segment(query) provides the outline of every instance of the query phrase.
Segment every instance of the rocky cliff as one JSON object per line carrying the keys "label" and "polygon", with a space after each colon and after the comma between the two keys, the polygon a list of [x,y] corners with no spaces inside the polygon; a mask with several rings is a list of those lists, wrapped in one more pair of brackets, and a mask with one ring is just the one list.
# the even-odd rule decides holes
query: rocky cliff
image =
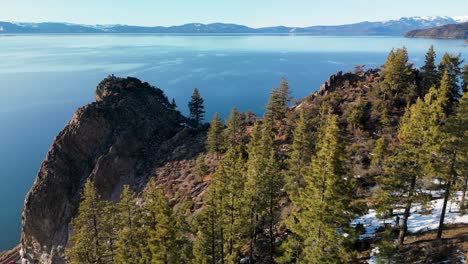
{"label": "rocky cliff", "polygon": [[[142,190],[151,176],[155,176],[169,162],[178,166],[177,161],[193,159],[203,147],[204,133],[187,127],[186,120],[168,101],[162,91],[134,78],[118,78],[111,76],[102,81],[96,89],[95,102],[78,109],[73,117],[55,139],[40,169],[34,184],[26,197],[22,217],[21,255],[25,263],[64,263],[63,255],[70,231],[69,223],[76,214],[80,199],[80,195],[84,182],[89,178],[93,178],[97,189],[103,198],[116,200],[123,185],[128,184],[136,191]],[[169,187],[173,181],[166,179],[157,179]]]}

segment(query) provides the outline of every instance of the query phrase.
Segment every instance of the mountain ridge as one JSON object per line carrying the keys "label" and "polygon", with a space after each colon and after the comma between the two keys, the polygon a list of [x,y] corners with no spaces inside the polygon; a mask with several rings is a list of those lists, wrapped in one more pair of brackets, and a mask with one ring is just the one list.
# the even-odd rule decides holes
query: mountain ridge
{"label": "mountain ridge", "polygon": [[403,17],[397,20],[380,21],[374,22],[366,21],[355,23],[340,25],[320,25],[301,27],[275,26],[255,28],[243,25],[231,23],[211,23],[207,24],[199,23],[189,23],[180,25],[168,26],[143,26],[118,24],[110,25],[88,25],[59,22],[45,22],[37,23],[15,22],[4,22],[0,21],[0,34],[20,34],[24,33],[33,34],[61,33],[72,34],[87,34],[131,33],[188,34],[299,34],[322,35],[379,35],[398,36],[415,29],[423,29],[450,24],[455,24],[463,20],[463,17],[454,18],[445,16],[437,16],[435,17]]}
{"label": "mountain ridge", "polygon": [[427,29],[420,29],[407,32],[404,36],[411,38],[425,38],[448,39],[463,39],[468,40],[468,22],[464,23],[456,24],[450,24],[436,27]]}

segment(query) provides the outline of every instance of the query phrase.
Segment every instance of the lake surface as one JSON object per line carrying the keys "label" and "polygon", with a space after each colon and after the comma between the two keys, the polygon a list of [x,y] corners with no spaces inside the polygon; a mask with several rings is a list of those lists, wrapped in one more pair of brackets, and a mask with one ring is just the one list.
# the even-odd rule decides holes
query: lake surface
{"label": "lake surface", "polygon": [[278,84],[283,75],[288,79],[294,97],[301,98],[313,92],[332,74],[340,70],[352,70],[356,64],[364,64],[368,67],[375,67],[383,64],[390,49],[407,46],[412,62],[419,66],[423,63],[425,52],[433,43],[440,59],[443,52],[462,53],[467,60],[468,47],[462,41],[448,40],[409,39],[389,37],[344,37],[233,35],[229,36],[147,35],[24,35],[10,36],[0,35],[0,250],[4,250],[18,243],[20,237],[21,213],[24,197],[34,181],[40,165],[54,137],[72,116],[76,108],[92,102],[96,85],[109,74],[137,77],[162,89],[170,99],[175,98],[182,112],[187,113],[187,103],[194,87],[198,87],[205,100],[208,121],[215,111],[226,117],[233,105],[242,111],[250,109],[261,115],[271,89]]}

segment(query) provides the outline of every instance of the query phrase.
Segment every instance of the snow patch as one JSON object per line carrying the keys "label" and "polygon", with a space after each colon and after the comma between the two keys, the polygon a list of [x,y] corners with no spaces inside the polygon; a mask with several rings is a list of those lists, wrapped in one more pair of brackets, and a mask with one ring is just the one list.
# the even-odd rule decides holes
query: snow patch
{"label": "snow patch", "polygon": [[[422,208],[421,204],[414,204],[411,208],[411,214],[408,220],[408,231],[414,233],[425,231],[434,230],[438,228],[441,213],[443,205],[443,198],[439,198],[430,202],[429,207],[433,211],[429,214],[422,214]],[[379,228],[383,228],[385,224],[390,224],[394,227],[396,218],[381,219],[377,218],[377,214],[374,209],[370,209],[367,214],[352,220],[350,225],[354,227],[359,224],[363,225],[365,229],[365,233],[359,236],[359,239],[373,238]],[[448,202],[447,207],[444,224],[448,224],[463,223],[468,224],[468,214],[459,214],[459,203],[461,200],[462,192],[458,191],[456,197],[456,199]],[[435,197],[441,197],[441,191],[431,192]],[[404,210],[395,210],[394,213],[398,214],[402,214]]]}
{"label": "snow patch", "polygon": [[461,23],[468,22],[468,15],[464,16],[456,16],[452,18],[459,23]]}

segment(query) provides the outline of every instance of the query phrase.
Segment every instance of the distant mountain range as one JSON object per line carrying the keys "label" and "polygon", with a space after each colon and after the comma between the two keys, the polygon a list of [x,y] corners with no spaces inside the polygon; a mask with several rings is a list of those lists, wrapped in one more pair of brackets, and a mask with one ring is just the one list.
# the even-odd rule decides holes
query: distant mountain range
{"label": "distant mountain range", "polygon": [[426,29],[420,29],[411,31],[406,33],[405,37],[429,38],[450,39],[463,39],[468,40],[468,22],[457,24],[452,24]]}
{"label": "distant mountain range", "polygon": [[468,16],[460,17],[434,16],[436,17],[405,17],[398,20],[393,20],[378,22],[371,22],[367,21],[351,24],[327,26],[291,27],[282,26],[255,28],[234,24],[217,23],[209,24],[193,23],[176,26],[165,27],[161,26],[150,27],[125,25],[81,25],[77,24],[48,22],[42,23],[28,23],[0,22],[0,34],[43,33],[138,33],[189,34],[286,34],[334,35],[351,35],[400,36],[409,31],[417,29],[423,29],[468,21]]}

